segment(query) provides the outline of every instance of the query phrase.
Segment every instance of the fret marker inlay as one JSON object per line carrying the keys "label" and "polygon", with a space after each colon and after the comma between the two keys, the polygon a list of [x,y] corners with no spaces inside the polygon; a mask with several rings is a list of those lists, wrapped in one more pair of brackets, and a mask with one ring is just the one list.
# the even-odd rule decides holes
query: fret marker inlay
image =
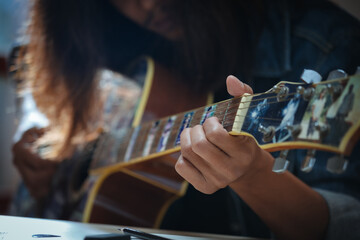
{"label": "fret marker inlay", "polygon": [[177,116],[173,116],[169,117],[164,127],[159,143],[157,147],[157,152],[160,152],[165,150],[168,139],[171,133],[171,130],[174,124],[175,120]]}

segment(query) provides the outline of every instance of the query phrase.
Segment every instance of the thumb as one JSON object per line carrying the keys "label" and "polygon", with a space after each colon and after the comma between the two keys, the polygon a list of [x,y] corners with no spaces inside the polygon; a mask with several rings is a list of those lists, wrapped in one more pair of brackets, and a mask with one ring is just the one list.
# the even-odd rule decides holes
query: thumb
{"label": "thumb", "polygon": [[232,75],[229,75],[226,80],[227,90],[229,94],[236,97],[237,96],[241,96],[245,93],[253,94],[253,90],[252,89],[249,85],[245,84],[239,80],[239,79]]}

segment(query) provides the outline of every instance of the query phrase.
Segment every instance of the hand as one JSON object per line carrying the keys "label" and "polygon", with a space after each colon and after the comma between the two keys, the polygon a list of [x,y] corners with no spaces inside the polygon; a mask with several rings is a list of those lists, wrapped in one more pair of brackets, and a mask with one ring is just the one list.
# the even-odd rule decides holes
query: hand
{"label": "hand", "polygon": [[58,166],[58,162],[41,158],[40,156],[32,151],[32,146],[34,142],[44,134],[45,130],[36,128],[31,128],[24,133],[19,141],[13,145],[12,151],[13,153],[13,162],[22,176],[24,182],[28,189],[30,193],[35,199],[39,200],[46,196],[50,190],[51,182],[53,176]]}
{"label": "hand", "polygon": [[[260,160],[266,159],[271,162],[272,157],[258,146],[253,138],[245,136],[230,136],[215,117],[206,120],[202,126],[198,125],[192,128],[188,128],[184,129],[181,135],[181,154],[175,166],[177,172],[197,189],[203,193],[210,194],[235,182],[254,174],[269,165]],[[252,89],[247,85],[243,83],[233,76],[230,76],[226,79],[228,91],[231,95],[236,96],[242,95],[245,93],[252,93]]]}
{"label": "hand", "polygon": [[[329,217],[328,207],[323,197],[289,172],[278,174],[271,171],[274,160],[270,154],[258,146],[253,138],[245,136],[230,136],[216,118],[208,118],[202,126],[198,125],[192,128],[184,129],[181,136],[181,154],[175,166],[178,173],[198,190],[209,195],[222,187],[230,186],[235,193],[256,213],[275,235],[279,239],[323,239]],[[236,96],[252,92],[250,87],[242,83],[234,77],[228,76],[227,81],[228,92]]]}

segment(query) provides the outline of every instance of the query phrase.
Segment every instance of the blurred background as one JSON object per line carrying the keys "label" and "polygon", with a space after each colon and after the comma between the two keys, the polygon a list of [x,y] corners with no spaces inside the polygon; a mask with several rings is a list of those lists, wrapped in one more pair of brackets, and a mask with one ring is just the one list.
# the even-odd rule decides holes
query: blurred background
{"label": "blurred background", "polygon": [[28,0],[0,0],[0,72],[0,152],[0,214],[5,214],[8,206],[8,204],[16,186],[18,175],[11,161],[11,152],[12,138],[15,131],[16,124],[15,113],[15,94],[12,82],[6,77],[6,59],[12,47],[17,42],[22,30],[28,13]]}
{"label": "blurred background", "polygon": [[[26,25],[26,19],[28,15],[29,4],[29,0],[0,0],[0,214],[6,214],[11,197],[16,189],[16,186],[19,180],[18,174],[12,164],[11,147],[13,140],[13,136],[16,130],[15,105],[15,99],[16,95],[14,90],[14,86],[10,79],[7,78],[6,73],[6,59],[11,49],[19,40]],[[332,0],[334,2],[342,7],[360,20],[360,0]]]}

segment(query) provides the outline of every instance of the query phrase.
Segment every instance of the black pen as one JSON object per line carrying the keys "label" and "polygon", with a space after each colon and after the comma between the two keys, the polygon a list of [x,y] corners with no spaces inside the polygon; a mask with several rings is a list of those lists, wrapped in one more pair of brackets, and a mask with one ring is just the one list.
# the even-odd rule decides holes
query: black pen
{"label": "black pen", "polygon": [[170,240],[172,239],[162,237],[152,234],[137,230],[128,228],[121,228],[120,230],[124,231],[123,232],[136,237],[147,240]]}
{"label": "black pen", "polygon": [[33,234],[32,237],[35,238],[47,238],[58,237],[62,237],[60,235],[46,234]]}

